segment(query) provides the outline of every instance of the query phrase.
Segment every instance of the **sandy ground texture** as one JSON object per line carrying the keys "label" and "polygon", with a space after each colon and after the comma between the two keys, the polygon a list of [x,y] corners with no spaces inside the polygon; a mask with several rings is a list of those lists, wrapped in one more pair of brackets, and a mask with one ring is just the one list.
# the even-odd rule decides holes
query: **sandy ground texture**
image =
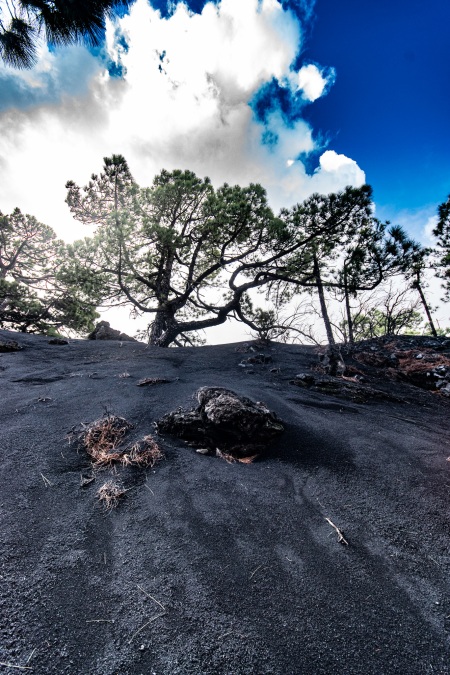
{"label": "sandy ground texture", "polygon": [[[450,398],[385,376],[359,358],[350,373],[365,372],[363,380],[341,380],[342,388],[321,384],[317,351],[310,347],[272,344],[261,350],[254,343],[166,350],[132,342],[71,340],[65,345],[49,344],[48,338],[0,332],[0,338],[17,340],[24,349],[0,354],[1,504],[1,592],[0,673],[113,675],[376,674],[450,673],[449,518],[450,463],[449,458]],[[284,422],[285,430],[253,464],[230,463],[219,457],[203,455],[176,438],[156,436],[165,457],[152,468],[119,465],[93,470],[90,456],[65,438],[71,430],[111,413],[134,424],[128,435],[130,442],[155,433],[154,422],[169,411],[194,405],[193,394],[202,386],[222,386],[267,405]],[[125,491],[116,508],[107,510],[96,494],[109,479],[120,483]],[[170,381],[137,386],[146,377]]]}

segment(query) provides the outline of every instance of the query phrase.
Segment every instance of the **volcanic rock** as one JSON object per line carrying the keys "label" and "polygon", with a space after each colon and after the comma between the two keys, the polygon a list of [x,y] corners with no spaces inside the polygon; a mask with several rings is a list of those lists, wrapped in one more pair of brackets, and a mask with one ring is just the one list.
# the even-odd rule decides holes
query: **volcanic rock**
{"label": "volcanic rock", "polygon": [[283,432],[284,428],[277,416],[261,402],[255,402],[230,390],[219,387],[203,387],[196,392],[198,407],[193,410],[179,410],[169,413],[157,422],[158,431],[174,435],[200,447],[207,447],[213,451],[217,449],[242,457],[250,456],[265,449],[270,441]]}
{"label": "volcanic rock", "polygon": [[88,340],[108,340],[129,341],[138,342],[135,338],[129,336],[124,333],[110,327],[110,323],[106,321],[101,321],[95,325],[95,329],[88,336]]}
{"label": "volcanic rock", "polygon": [[0,352],[4,352],[4,353],[8,352],[19,351],[23,349],[23,348],[18,342],[14,340],[4,339],[0,339]]}

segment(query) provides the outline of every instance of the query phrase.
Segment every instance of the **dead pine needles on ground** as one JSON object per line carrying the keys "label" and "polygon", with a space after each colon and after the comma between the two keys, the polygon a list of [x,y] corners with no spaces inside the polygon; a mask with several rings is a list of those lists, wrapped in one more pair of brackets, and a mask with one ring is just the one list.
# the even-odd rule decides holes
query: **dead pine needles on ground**
{"label": "dead pine needles on ground", "polygon": [[95,467],[109,467],[116,463],[125,466],[133,465],[142,468],[150,468],[163,458],[163,454],[159,446],[150,434],[131,445],[123,447],[123,438],[134,426],[124,418],[112,414],[108,414],[89,424],[82,424],[78,429],[74,429],[68,436],[70,442],[76,440],[92,459]]}
{"label": "dead pine needles on ground", "polygon": [[121,460],[122,453],[117,450],[121,444],[125,434],[134,426],[124,418],[112,414],[108,414],[89,424],[83,424],[77,429],[69,435],[69,441],[75,438],[91,458],[96,466],[108,466]]}
{"label": "dead pine needles on ground", "polygon": [[164,456],[159,446],[151,435],[147,435],[126,449],[126,452],[123,454],[121,462],[124,465],[134,465],[143,468],[152,468],[157,462],[161,460]]}
{"label": "dead pine needles on ground", "polygon": [[121,483],[114,480],[109,480],[101,486],[97,493],[97,497],[104,506],[106,511],[110,511],[117,506],[121,498],[123,498],[126,493],[126,491]]}
{"label": "dead pine needles on ground", "polygon": [[257,454],[242,457],[229,453],[224,452],[217,448],[216,449],[216,456],[224,460],[229,464],[238,463],[245,464],[249,464],[253,463],[258,456]]}

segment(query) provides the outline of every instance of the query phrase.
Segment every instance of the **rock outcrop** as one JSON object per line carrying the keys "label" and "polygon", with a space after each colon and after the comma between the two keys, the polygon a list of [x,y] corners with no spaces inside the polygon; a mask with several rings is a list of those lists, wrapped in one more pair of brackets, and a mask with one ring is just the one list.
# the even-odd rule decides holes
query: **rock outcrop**
{"label": "rock outcrop", "polygon": [[180,409],[167,414],[157,422],[158,432],[175,435],[198,448],[207,449],[213,453],[217,450],[239,457],[246,457],[257,454],[266,449],[271,440],[283,432],[284,428],[277,416],[267,408],[264,403],[256,402],[227,389],[219,387],[203,387],[195,393],[199,404],[195,409],[187,410]]}
{"label": "rock outcrop", "polygon": [[405,336],[386,336],[368,341],[363,341],[346,350],[345,358],[347,364],[351,361],[354,365],[346,368],[346,374],[358,373],[369,376],[375,373],[388,379],[408,383],[423,389],[438,392],[445,396],[450,396],[450,339],[443,337],[434,338],[426,336]]}
{"label": "rock outcrop", "polygon": [[110,340],[127,341],[131,341],[136,342],[137,340],[135,338],[131,337],[126,334],[115,329],[111,328],[110,323],[106,321],[101,321],[96,324],[94,331],[88,335],[87,339],[92,340]]}

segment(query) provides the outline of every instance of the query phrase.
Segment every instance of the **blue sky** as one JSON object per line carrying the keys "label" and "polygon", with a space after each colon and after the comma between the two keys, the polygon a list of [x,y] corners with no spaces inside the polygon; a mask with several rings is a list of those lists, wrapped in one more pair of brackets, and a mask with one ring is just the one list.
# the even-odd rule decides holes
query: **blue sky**
{"label": "blue sky", "polygon": [[450,3],[442,0],[380,0],[374,1],[342,0],[318,0],[313,28],[304,51],[304,57],[335,66],[337,79],[327,95],[309,107],[305,114],[315,130],[327,134],[334,149],[349,155],[365,170],[367,181],[373,186],[379,212],[394,215],[400,211],[428,209],[434,213],[435,205],[445,199],[450,190],[450,96],[449,77],[450,55]]}
{"label": "blue sky", "polygon": [[275,209],[301,201],[314,191],[328,192],[367,180],[373,187],[378,216],[405,225],[413,236],[426,240],[438,205],[450,191],[450,98],[448,90],[450,3],[439,0],[339,0],[235,0],[178,2],[138,0],[127,15],[107,27],[104,47],[93,51],[80,46],[51,50],[42,43],[40,60],[32,72],[0,68],[0,208],[6,212],[16,205],[35,214],[69,239],[79,233],[64,204],[64,182],[70,178],[83,182],[101,166],[103,156],[123,152],[140,184],[149,184],[159,168],[190,168],[216,182],[262,182]]}

